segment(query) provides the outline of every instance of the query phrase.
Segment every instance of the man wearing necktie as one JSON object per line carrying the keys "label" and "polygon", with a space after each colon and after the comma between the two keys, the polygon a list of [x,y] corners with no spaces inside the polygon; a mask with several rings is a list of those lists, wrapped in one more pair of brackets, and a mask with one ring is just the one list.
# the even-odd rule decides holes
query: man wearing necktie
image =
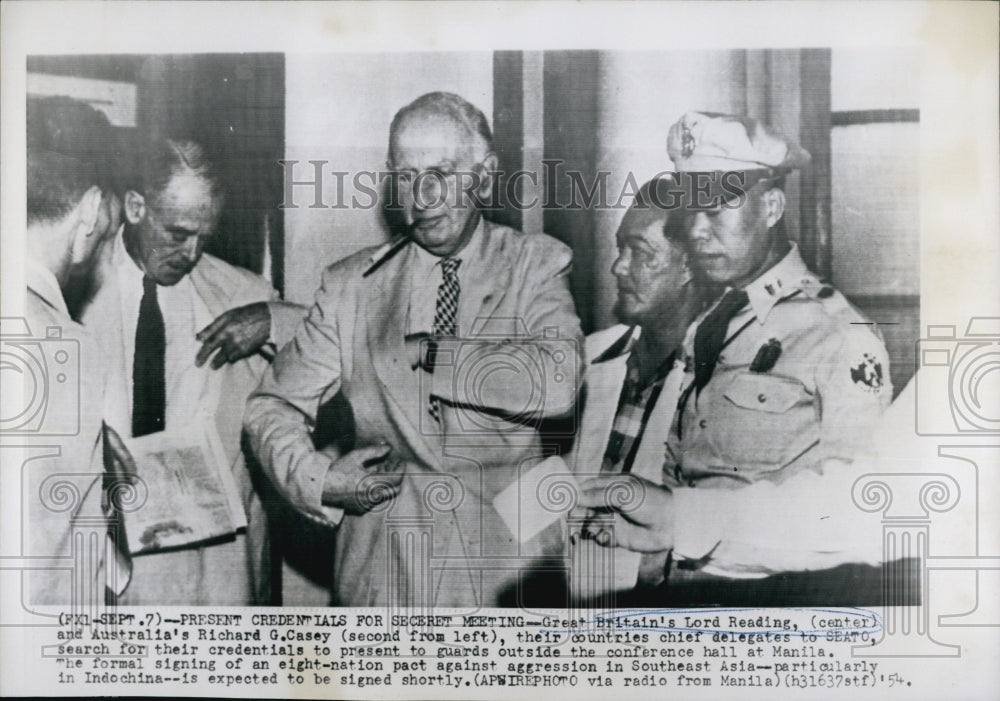
{"label": "man wearing necktie", "polygon": [[[599,540],[658,555],[666,565],[640,584],[650,587],[706,576],[758,577],[778,571],[819,569],[840,564],[854,555],[838,543],[797,540],[796,525],[784,522],[785,539],[775,540],[773,524],[782,523],[780,514],[759,512],[748,522],[733,521],[729,512],[713,508],[713,491],[742,489],[741,501],[753,502],[757,495],[813,481],[801,476],[839,469],[858,454],[892,397],[887,354],[876,327],[831,286],[809,271],[784,229],[785,175],[809,163],[809,154],[762,123],[747,117],[689,112],[669,130],[668,151],[681,178],[689,178],[686,226],[689,253],[695,273],[724,290],[691,326],[684,344],[685,380],[667,444],[662,486],[647,485],[646,499],[637,511],[620,513],[613,532],[596,533]],[[610,479],[598,479],[586,486],[585,505],[600,506]]]}
{"label": "man wearing necktie", "polygon": [[[389,168],[396,180],[407,237],[384,251],[365,250],[327,267],[312,311],[292,342],[281,351],[247,406],[246,427],[254,450],[266,472],[306,512],[337,526],[333,600],[338,605],[459,606],[471,610],[518,597],[519,575],[563,542],[557,525],[521,542],[492,507],[493,498],[543,459],[539,423],[571,412],[579,379],[580,328],[568,286],[570,249],[545,235],[530,235],[484,220],[479,205],[490,193],[497,160],[488,123],[481,111],[454,93],[429,93],[398,111],[389,129]],[[354,451],[314,451],[309,433],[322,399],[339,392],[349,401],[357,426]]]}
{"label": "man wearing necktie", "polygon": [[[290,337],[304,310],[278,301],[276,293],[263,278],[202,252],[215,230],[222,210],[223,194],[219,173],[200,145],[189,141],[159,139],[145,145],[138,172],[123,194],[124,226],[104,256],[101,287],[82,310],[82,320],[101,339],[107,383],[104,399],[105,420],[122,434],[135,437],[214,424],[247,511],[248,527],[228,540],[135,556],[133,580],[118,602],[130,605],[242,605],[266,602],[269,597],[266,558],[267,529],[260,502],[254,493],[241,450],[241,418],[246,398],[259,381],[266,363],[256,352],[272,339],[279,344]],[[214,354],[210,367],[204,363]]]}

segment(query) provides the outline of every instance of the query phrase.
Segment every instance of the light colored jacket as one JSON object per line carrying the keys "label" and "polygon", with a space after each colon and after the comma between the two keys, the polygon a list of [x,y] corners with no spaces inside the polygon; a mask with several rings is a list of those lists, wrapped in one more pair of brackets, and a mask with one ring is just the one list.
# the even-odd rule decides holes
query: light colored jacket
{"label": "light colored jacket", "polygon": [[[248,529],[230,541],[202,547],[138,556],[133,559],[133,580],[118,603],[132,605],[180,604],[195,605],[244,605],[266,600],[269,584],[266,572],[267,525],[259,498],[255,495],[241,448],[242,416],[246,398],[258,383],[267,363],[257,355],[212,370],[207,362],[199,371],[205,375],[203,400],[215,405],[197,408],[213,418],[248,515]],[[116,275],[106,274],[102,286],[82,312],[82,321],[100,343],[106,375],[104,419],[124,437],[130,435],[130,387],[121,319],[120,290]],[[194,311],[196,328],[204,328],[224,311],[256,302],[276,300],[277,294],[262,277],[205,254],[189,275],[197,298]],[[274,338],[290,337],[293,318],[278,314],[271,320]]]}
{"label": "light colored jacket", "polygon": [[[571,251],[553,239],[483,222],[470,243],[489,271],[462,284],[457,318],[478,320],[470,332],[462,328],[447,365],[439,362],[432,376],[413,370],[405,344],[412,274],[408,266],[415,252],[413,243],[365,278],[373,256],[369,248],[326,269],[316,303],[293,341],[281,351],[247,406],[246,424],[251,443],[264,468],[304,510],[338,525],[334,578],[335,602],[344,605],[490,606],[514,592],[519,573],[561,540],[556,527],[522,543],[509,531],[492,506],[491,500],[543,457],[536,418],[561,416],[572,410],[577,392],[582,340],[568,285]],[[399,496],[360,516],[345,515],[320,503],[330,457],[314,452],[308,435],[320,401],[339,391],[351,403],[357,428],[356,448],[385,442],[407,466]],[[422,382],[432,382],[434,393],[443,398],[440,429],[429,418]],[[510,416],[526,408],[533,414],[525,426],[512,421]]]}
{"label": "light colored jacket", "polygon": [[[625,348],[630,334],[637,338],[640,331],[620,324],[588,335],[586,342],[586,361],[579,431],[565,460],[579,483],[601,473],[602,461],[608,445],[627,370],[628,352],[607,354],[616,346]],[[604,548],[587,539],[569,547],[570,566],[569,587],[573,599],[592,602],[617,591],[627,591],[636,585],[641,555],[621,548]],[[661,485],[668,434],[679,395],[682,368],[677,363],[667,376],[639,443],[630,473]],[[573,515],[568,527],[574,531]]]}
{"label": "light colored jacket", "polygon": [[[34,395],[37,401],[22,401],[16,411],[4,410],[4,416],[16,416],[24,409],[23,420],[6,426],[3,456],[5,493],[20,500],[20,521],[6,523],[5,546],[17,544],[25,594],[6,590],[5,595],[28,604],[90,605],[104,601],[107,518],[102,506],[102,464],[100,446],[100,359],[91,336],[70,317],[55,277],[29,258],[26,270],[25,326],[4,319],[4,354],[8,361],[23,363],[25,383],[22,400]],[[4,386],[3,402],[12,402],[11,387]]]}

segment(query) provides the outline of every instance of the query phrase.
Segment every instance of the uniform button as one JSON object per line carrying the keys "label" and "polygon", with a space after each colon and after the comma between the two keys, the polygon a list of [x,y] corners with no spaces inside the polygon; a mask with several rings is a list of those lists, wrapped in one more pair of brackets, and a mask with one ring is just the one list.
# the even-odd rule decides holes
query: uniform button
{"label": "uniform button", "polygon": [[707,419],[703,419],[699,421],[699,424],[700,428],[705,429],[707,426]]}
{"label": "uniform button", "polygon": [[688,486],[693,488],[694,487],[696,486],[696,480],[692,479],[689,479],[687,482]]}
{"label": "uniform button", "polygon": [[757,398],[760,403],[762,403],[766,402],[766,395],[762,393],[763,394],[759,394]]}
{"label": "uniform button", "polygon": [[720,354],[717,362],[720,364],[724,364],[725,362],[725,356]]}

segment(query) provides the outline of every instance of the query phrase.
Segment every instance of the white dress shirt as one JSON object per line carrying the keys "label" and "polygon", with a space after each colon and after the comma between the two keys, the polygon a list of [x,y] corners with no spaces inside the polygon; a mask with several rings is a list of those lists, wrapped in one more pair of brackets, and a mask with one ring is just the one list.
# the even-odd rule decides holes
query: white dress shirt
{"label": "white dress shirt", "polygon": [[[195,367],[194,361],[201,344],[194,337],[199,330],[196,318],[208,315],[196,313],[196,305],[204,305],[195,293],[189,277],[185,276],[174,286],[157,286],[157,299],[164,321],[166,345],[165,362],[165,376],[166,398],[165,423],[168,429],[189,424],[200,406],[206,406],[203,399],[207,390],[204,369]],[[120,298],[126,375],[129,388],[128,397],[130,416],[133,389],[132,378],[135,349],[135,339],[140,306],[143,294],[143,272],[129,255],[125,247],[123,237],[119,236],[114,243],[113,262],[121,292]]]}

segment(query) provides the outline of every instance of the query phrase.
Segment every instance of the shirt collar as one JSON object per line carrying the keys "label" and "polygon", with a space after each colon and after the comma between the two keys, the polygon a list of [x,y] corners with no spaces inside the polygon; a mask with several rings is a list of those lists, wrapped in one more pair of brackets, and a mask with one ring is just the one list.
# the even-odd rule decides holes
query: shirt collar
{"label": "shirt collar", "polygon": [[[476,227],[466,246],[454,255],[449,257],[462,261],[458,271],[459,275],[468,274],[469,270],[484,258],[487,241],[483,231],[485,221],[481,215]],[[414,242],[413,247],[415,251],[415,260],[419,269],[430,271],[445,259],[441,256],[436,256]]]}
{"label": "shirt collar", "polygon": [[776,303],[799,291],[815,277],[803,260],[796,244],[792,241],[790,251],[776,264],[745,287],[750,306],[759,322],[763,323]]}
{"label": "shirt collar", "polygon": [[26,257],[26,286],[31,289],[48,304],[69,317],[68,309],[56,277],[48,268],[33,258]]}
{"label": "shirt collar", "polygon": [[628,328],[625,333],[594,359],[590,364],[597,364],[601,363],[630,354],[641,333],[641,327],[637,325]]}

